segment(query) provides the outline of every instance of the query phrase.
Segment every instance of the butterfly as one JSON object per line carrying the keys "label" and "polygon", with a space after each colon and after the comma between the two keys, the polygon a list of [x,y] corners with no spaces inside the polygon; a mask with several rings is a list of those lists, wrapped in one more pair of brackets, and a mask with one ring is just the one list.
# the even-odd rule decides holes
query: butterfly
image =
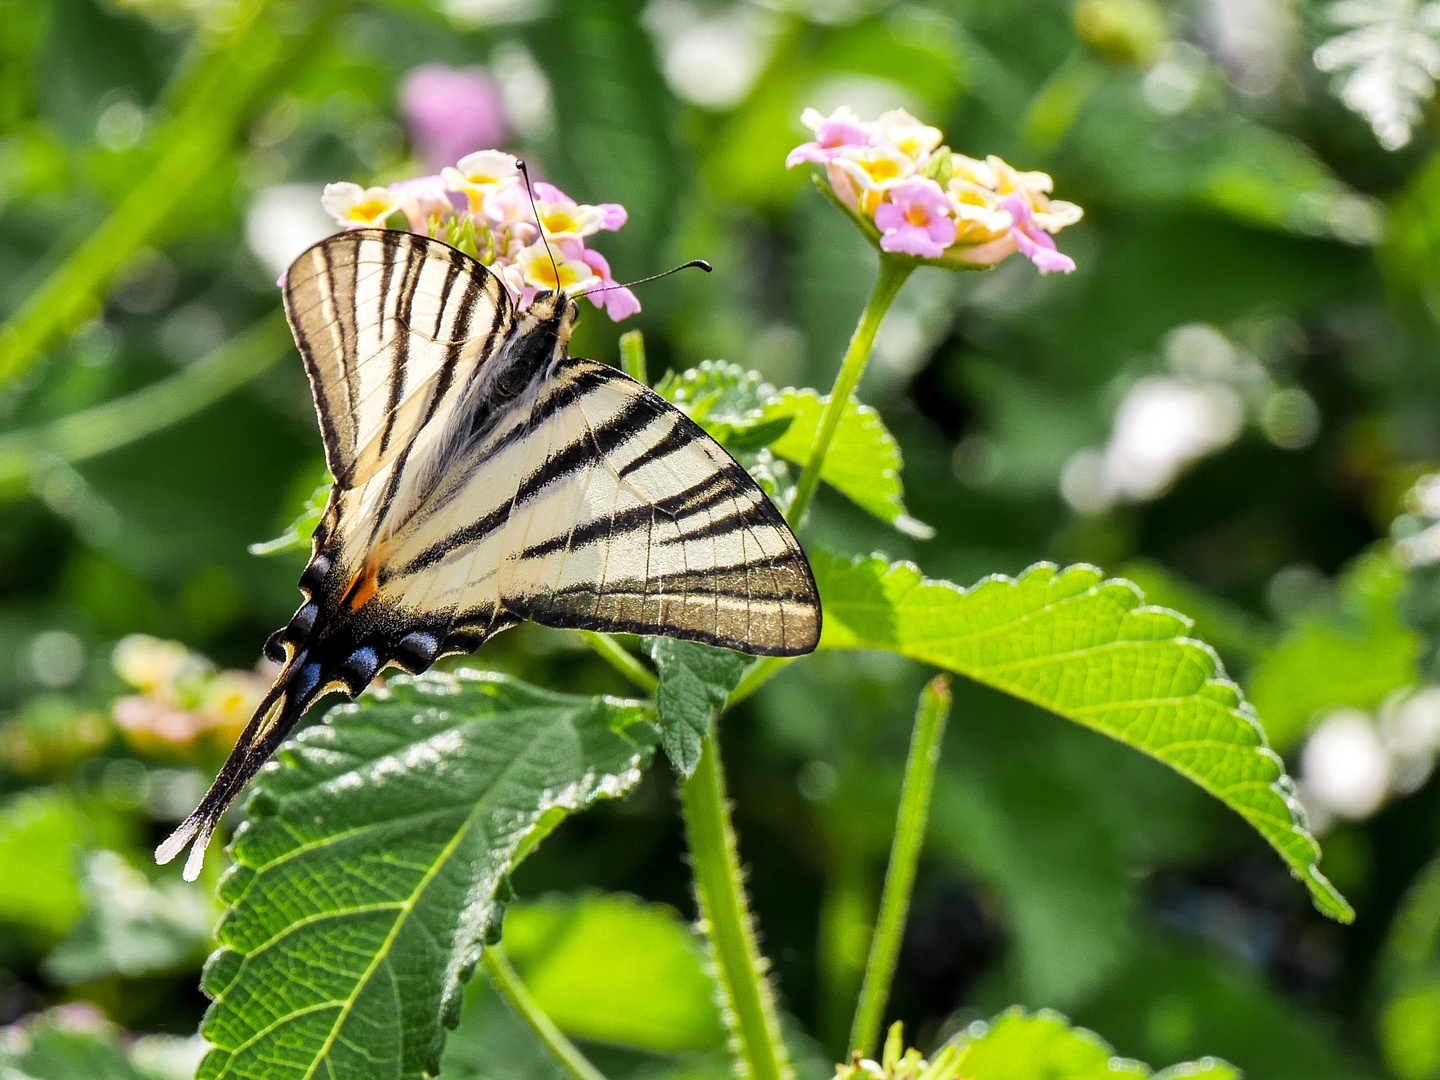
{"label": "butterfly", "polygon": [[219,818],[318,697],[335,689],[357,697],[388,664],[419,674],[442,655],[475,651],[489,637],[526,619],[554,627],[668,635],[758,655],[791,656],[811,652],[818,642],[822,612],[808,561],[780,513],[745,470],[689,417],[644,385],[609,366],[567,355],[579,307],[563,290],[540,293],[520,312],[497,276],[471,257],[434,239],[395,230],[363,229],[331,236],[300,255],[284,278],[285,309],[309,379],[333,486],[299,584],[305,602],[266,645],[266,656],[284,665],[198,807],[155,852],[163,865],[193,842],[184,876],[196,878]]}

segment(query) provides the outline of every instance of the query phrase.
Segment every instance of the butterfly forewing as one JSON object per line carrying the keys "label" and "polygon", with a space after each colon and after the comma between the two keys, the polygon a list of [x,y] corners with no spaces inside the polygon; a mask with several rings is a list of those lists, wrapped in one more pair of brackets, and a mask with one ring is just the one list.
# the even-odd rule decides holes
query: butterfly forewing
{"label": "butterfly forewing", "polygon": [[360,486],[388,462],[405,454],[422,428],[448,412],[511,323],[510,306],[501,282],[477,263],[440,242],[392,230],[366,230],[336,236],[306,251],[286,273],[285,290],[286,310],[310,378],[329,467],[341,487]]}

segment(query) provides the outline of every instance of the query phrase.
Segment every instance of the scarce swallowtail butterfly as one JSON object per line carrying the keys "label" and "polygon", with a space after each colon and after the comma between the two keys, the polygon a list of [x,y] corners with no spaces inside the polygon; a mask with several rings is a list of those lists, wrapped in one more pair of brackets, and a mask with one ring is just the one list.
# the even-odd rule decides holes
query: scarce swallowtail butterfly
{"label": "scarce swallowtail butterfly", "polygon": [[781,515],[745,470],[690,418],[645,386],[609,366],[567,355],[578,306],[564,291],[539,293],[526,311],[517,311],[500,279],[474,259],[436,240],[400,231],[365,229],[331,236],[303,253],[287,272],[283,290],[287,314],[310,381],[333,486],[299,585],[305,602],[265,648],[282,669],[197,809],[155,852],[164,864],[193,842],[184,876],[194,879],[222,814],[318,697],[335,689],[356,697],[387,664],[418,674],[444,654],[471,652],[489,637],[526,619],[554,627],[668,635],[758,655],[793,656],[816,648],[822,613],[808,561]]}

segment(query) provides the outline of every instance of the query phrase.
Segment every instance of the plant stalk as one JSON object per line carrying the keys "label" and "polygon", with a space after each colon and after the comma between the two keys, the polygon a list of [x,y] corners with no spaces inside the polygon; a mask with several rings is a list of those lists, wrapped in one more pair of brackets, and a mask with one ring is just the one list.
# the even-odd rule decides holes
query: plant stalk
{"label": "plant stalk", "polygon": [[792,529],[797,528],[819,483],[823,464],[843,414],[864,371],[883,317],[904,283],[917,264],[912,258],[882,254],[877,281],[851,339],[823,413],[820,426],[798,482],[786,519]]}
{"label": "plant stalk", "polygon": [[501,946],[497,944],[486,946],[482,954],[482,962],[496,989],[507,998],[541,1040],[577,1080],[605,1080],[604,1076],[560,1030],[531,996]]}
{"label": "plant stalk", "polygon": [[594,631],[582,630],[580,634],[598,655],[604,659],[614,668],[647,694],[653,696],[658,688],[658,678],[645,667],[640,661],[609,634]]}
{"label": "plant stalk", "polygon": [[849,1048],[869,1058],[876,1051],[885,1010],[895,972],[926,827],[943,736],[952,701],[949,677],[943,674],[935,677],[922,692],[907,760],[891,853],[855,1016],[851,1027]]}
{"label": "plant stalk", "polygon": [[622,371],[633,379],[645,386],[649,386],[648,371],[642,331],[632,330],[622,334],[619,340]]}
{"label": "plant stalk", "polygon": [[693,775],[682,787],[682,800],[703,931],[711,946],[719,986],[725,998],[721,1005],[732,1033],[732,1046],[740,1074],[757,1080],[790,1080],[794,1074],[781,1032],[774,993],[767,977],[768,963],[759,948],[745,890],[716,741],[711,735],[704,740],[701,759]]}

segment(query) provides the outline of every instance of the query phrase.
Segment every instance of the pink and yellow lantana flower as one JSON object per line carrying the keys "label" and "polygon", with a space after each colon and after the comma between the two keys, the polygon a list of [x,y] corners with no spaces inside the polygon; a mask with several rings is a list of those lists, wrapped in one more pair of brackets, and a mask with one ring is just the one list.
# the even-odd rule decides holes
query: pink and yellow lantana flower
{"label": "pink and yellow lantana flower", "polygon": [[515,156],[493,149],[470,153],[437,174],[404,180],[384,188],[345,183],[327,185],[321,204],[346,230],[385,226],[394,213],[402,213],[411,231],[437,238],[460,248],[494,271],[520,307],[528,306],[539,291],[561,289],[573,295],[586,295],[617,322],[641,310],[633,291],[617,284],[603,255],[587,246],[586,240],[600,232],[619,230],[629,217],[624,207],[614,203],[580,204],[550,183],[535,182],[533,209]]}
{"label": "pink and yellow lantana flower", "polygon": [[1043,273],[1074,271],[1075,261],[1058,251],[1052,234],[1081,220],[1082,208],[1050,197],[1054,181],[1044,172],[1020,172],[994,155],[982,161],[954,153],[942,144],[943,133],[901,110],[891,111],[868,123],[843,105],[828,117],[808,108],[801,119],[816,137],[792,150],[785,162],[789,168],[806,163],[822,165],[831,191],[839,202],[874,230],[881,251],[943,261],[959,266],[990,266],[1019,251]]}

